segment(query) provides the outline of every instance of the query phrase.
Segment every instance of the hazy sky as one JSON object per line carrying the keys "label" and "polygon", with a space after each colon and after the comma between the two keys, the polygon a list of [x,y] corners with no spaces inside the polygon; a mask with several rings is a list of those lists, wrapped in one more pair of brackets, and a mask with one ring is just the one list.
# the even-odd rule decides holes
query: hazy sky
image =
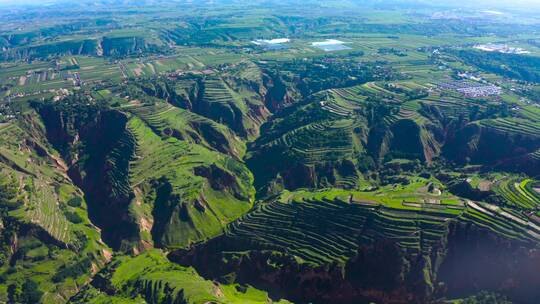
{"label": "hazy sky", "polygon": [[0,0],[0,4],[33,4],[46,3],[51,1],[28,0]]}
{"label": "hazy sky", "polygon": [[[514,4],[518,3],[523,4],[540,4],[540,0],[476,0],[475,3],[481,3],[486,5],[493,4],[491,5],[508,4]],[[57,0],[0,0],[0,3],[16,3],[23,4],[28,3],[37,4],[41,3],[60,2]],[[437,0],[433,1],[428,2],[443,3],[447,2],[452,3],[460,2],[460,0],[457,1],[453,0]],[[464,2],[471,2],[469,1],[461,1]],[[384,0],[383,0],[379,2],[384,2]]]}
{"label": "hazy sky", "polygon": [[[519,6],[525,6],[530,5],[535,7],[540,6],[540,0],[472,0],[432,0],[428,1],[424,0],[420,0],[417,2],[444,4],[448,3],[449,4],[459,5],[460,2],[468,6],[472,4],[480,6],[493,7],[497,7],[502,6],[506,7]],[[77,0],[0,0],[0,4],[49,4],[53,2],[70,1],[79,1]],[[386,0],[375,0],[374,2],[384,3]],[[414,0],[400,0],[406,2],[414,2]],[[394,2],[397,0],[392,0],[388,2]]]}

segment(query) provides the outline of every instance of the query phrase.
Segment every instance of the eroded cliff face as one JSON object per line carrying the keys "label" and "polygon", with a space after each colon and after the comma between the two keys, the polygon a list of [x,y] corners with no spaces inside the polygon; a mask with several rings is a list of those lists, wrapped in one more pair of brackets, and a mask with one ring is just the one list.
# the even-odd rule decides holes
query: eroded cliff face
{"label": "eroded cliff face", "polygon": [[144,83],[137,83],[140,89],[147,95],[165,100],[171,104],[210,119],[216,122],[227,126],[240,137],[252,139],[259,135],[259,128],[271,114],[266,105],[265,101],[271,93],[262,82],[262,80],[258,81],[212,75],[201,77],[183,79],[183,78],[173,81],[166,79],[157,79]]}
{"label": "eroded cliff face", "polygon": [[[331,302],[348,303],[436,303],[440,298],[471,295],[482,290],[496,290],[521,303],[533,303],[540,295],[540,291],[535,287],[540,281],[540,253],[530,245],[507,239],[487,230],[471,224],[455,223],[448,226],[447,234],[428,250],[420,253],[406,252],[390,239],[376,238],[368,242],[360,242],[354,255],[344,263],[339,262],[322,265],[304,263],[292,254],[263,249],[244,250],[254,246],[249,244],[233,244],[225,238],[217,238],[191,249],[172,252],[168,257],[173,261],[185,266],[194,266],[201,275],[208,279],[217,279],[223,282],[248,284],[269,291],[274,298],[285,298],[298,303],[327,303]],[[240,247],[242,251],[234,251]]]}
{"label": "eroded cliff face", "polygon": [[52,105],[46,105],[39,110],[46,128],[49,141],[61,152],[69,167],[68,173],[72,180],[84,191],[86,200],[89,206],[89,215],[91,219],[102,231],[102,239],[114,248],[120,248],[132,242],[138,242],[138,229],[135,219],[129,215],[128,208],[134,196],[133,192],[129,185],[128,175],[129,163],[134,155],[135,143],[133,136],[126,128],[127,116],[119,111],[101,109],[93,106],[63,109]]}
{"label": "eroded cliff face", "polygon": [[277,111],[293,104],[295,100],[299,97],[299,93],[289,85],[284,82],[278,75],[274,75],[270,73],[265,73],[262,78],[265,89],[266,88],[264,96],[264,102],[267,108],[272,112],[277,112]]}
{"label": "eroded cliff face", "polygon": [[[101,230],[103,240],[116,250],[137,253],[153,246],[181,248],[190,244],[219,234],[224,225],[235,219],[248,210],[253,202],[252,175],[239,160],[244,151],[242,146],[228,129],[170,106],[164,108],[136,109],[131,112],[126,112],[91,103],[81,103],[70,101],[65,103],[41,105],[39,109],[49,142],[60,152],[67,165],[67,171],[72,180],[83,190],[89,207],[90,218]],[[219,141],[229,135],[233,138],[224,142]],[[176,119],[188,120],[185,124],[177,123]],[[159,116],[159,113],[172,113],[173,116]]]}
{"label": "eroded cliff face", "polygon": [[537,303],[540,296],[538,285],[540,281],[540,250],[536,247],[504,238],[485,230],[468,225],[455,225],[449,230],[447,256],[441,266],[439,273],[439,280],[445,283],[446,294],[450,297],[459,297],[483,290],[494,290],[507,296],[516,303]]}
{"label": "eroded cliff face", "polygon": [[408,260],[392,242],[381,241],[373,244],[360,246],[356,256],[343,265],[338,263],[318,266],[301,263],[294,257],[285,253],[266,251],[250,251],[237,256],[227,255],[217,256],[224,261],[219,262],[214,253],[196,251],[185,254],[177,252],[170,255],[171,260],[186,266],[194,266],[200,274],[207,278],[218,279],[225,283],[237,282],[244,284],[249,284],[261,289],[268,290],[274,298],[285,298],[296,303],[327,303],[331,302],[346,303],[367,303],[371,302],[384,303],[422,303],[428,301],[424,291],[429,288],[423,280],[423,264],[422,259]]}
{"label": "eroded cliff face", "polygon": [[380,162],[386,159],[398,158],[411,159],[417,159],[423,162],[431,163],[433,159],[439,155],[440,147],[442,143],[440,133],[443,131],[436,124],[428,123],[422,124],[410,119],[401,119],[389,126],[385,126],[377,125],[370,129],[370,135],[367,144],[367,148],[374,159]]}
{"label": "eroded cliff face", "polygon": [[510,133],[487,127],[478,124],[472,123],[460,129],[458,129],[451,133],[444,147],[444,156],[459,163],[470,163],[491,166],[511,162],[539,149],[540,147],[540,137],[515,133]]}

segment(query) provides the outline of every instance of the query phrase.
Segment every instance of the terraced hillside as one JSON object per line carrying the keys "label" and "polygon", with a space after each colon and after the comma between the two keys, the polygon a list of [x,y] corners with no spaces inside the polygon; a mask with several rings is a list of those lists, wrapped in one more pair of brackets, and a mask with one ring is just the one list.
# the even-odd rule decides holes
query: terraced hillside
{"label": "terraced hillside", "polygon": [[[252,175],[238,161],[195,145],[191,146],[173,137],[161,138],[137,118],[132,118],[128,123],[128,128],[134,135],[137,142],[136,159],[130,165],[130,185],[136,189],[135,206],[142,203],[141,210],[149,209],[153,212],[142,217],[140,226],[144,232],[151,232],[158,246],[175,247],[182,247],[219,234],[223,225],[231,221],[250,208],[252,201],[250,180]],[[141,198],[136,196],[141,191]]]}
{"label": "terraced hillside", "polygon": [[429,166],[441,158],[462,165],[470,164],[484,166],[485,170],[493,169],[535,175],[540,168],[537,159],[539,147],[537,127],[539,117],[536,107],[524,105],[516,106],[510,113],[507,105],[491,101],[460,97],[453,93],[435,91],[429,86],[421,86],[411,81],[398,80],[391,83],[383,82],[369,82],[361,85],[324,90],[305,98],[300,102],[276,112],[262,129],[262,135],[250,146],[247,161],[256,177],[256,187],[261,194],[270,189],[296,189],[304,187],[312,188],[334,186],[353,189],[363,183],[362,179],[369,176],[374,169],[393,159],[418,160]]}
{"label": "terraced hillside", "polygon": [[0,186],[1,232],[0,243],[3,249],[0,258],[0,270],[3,275],[3,282],[11,282],[0,286],[0,299],[17,299],[13,293],[12,288],[21,288],[29,280],[39,284],[43,301],[52,303],[63,302],[76,293],[80,287],[88,282],[93,271],[100,270],[110,257],[110,249],[101,241],[99,231],[88,219],[87,208],[82,192],[67,175],[67,168],[57,152],[44,140],[42,125],[35,118],[37,113],[30,113],[22,120],[0,126]]}
{"label": "terraced hillside", "polygon": [[[312,79],[297,81],[270,74],[268,66],[245,62],[198,74],[131,80],[94,92],[84,91],[55,100],[31,101],[14,123],[1,125],[6,136],[0,148],[5,188],[21,190],[6,199],[11,221],[35,227],[66,252],[61,257],[70,261],[56,280],[77,285],[66,294],[79,294],[72,301],[113,301],[180,302],[214,301],[228,303],[286,298],[295,301],[379,301],[391,303],[426,302],[449,295],[468,295],[482,289],[501,290],[519,299],[519,294],[536,294],[521,283],[515,295],[503,286],[503,274],[522,281],[525,269],[537,260],[522,250],[535,248],[539,237],[536,183],[515,175],[493,182],[493,190],[478,198],[454,191],[467,199],[448,194],[446,187],[456,190],[452,182],[487,169],[501,170],[533,158],[538,149],[535,127],[536,112],[505,113],[489,104],[476,109],[453,97],[442,96],[404,79],[388,83],[377,81],[310,92],[329,84]],[[473,264],[469,268],[482,272],[493,264],[498,265],[492,282],[481,276],[467,276],[464,281],[476,287],[466,286],[456,278],[466,275],[453,271],[460,260]],[[38,250],[44,254],[42,235],[34,230],[24,230],[25,251]],[[88,284],[89,280],[110,257],[105,244],[120,254],[144,255],[138,258],[119,257]],[[156,247],[174,251],[169,258],[185,266],[168,264],[161,254],[143,253]],[[129,278],[114,279],[138,263],[146,263],[152,260],[147,268],[135,270]],[[522,262],[512,270],[506,262],[514,252]],[[81,234],[92,234],[96,250],[80,240]],[[498,256],[487,255],[483,248],[504,247]],[[535,168],[515,166],[512,171],[523,173],[534,172]],[[86,251],[88,259],[77,259],[71,255]],[[42,288],[48,292],[65,283],[55,283]],[[504,148],[484,154],[493,144]],[[192,277],[195,285],[187,287],[187,277]],[[472,252],[461,246],[472,246],[480,250]],[[284,84],[294,86],[282,91]]]}
{"label": "terraced hillside", "polygon": [[[64,152],[62,156],[71,166],[67,171],[83,190],[90,204],[89,212],[98,226],[103,229],[104,239],[115,248],[138,251],[150,246],[183,247],[218,234],[223,226],[249,209],[253,201],[251,186],[251,174],[238,159],[244,153],[242,144],[228,129],[207,119],[160,102],[156,106],[128,105],[120,111],[93,104],[85,107],[79,100],[66,100],[60,104],[40,105],[40,112],[45,122],[47,136],[58,149]],[[119,218],[123,223],[123,229],[116,229]],[[114,128],[115,132],[102,130]],[[230,137],[230,142],[222,140]]]}
{"label": "terraced hillside", "polygon": [[309,103],[296,106],[285,114],[273,117],[271,124],[265,131],[264,135],[255,142],[248,157],[248,163],[257,176],[256,187],[261,187],[272,180],[281,177],[283,185],[288,188],[313,187],[342,183],[346,186],[354,187],[357,183],[358,173],[352,160],[365,150],[362,144],[366,139],[366,132],[365,122],[361,119],[355,119],[352,115],[356,105],[341,101],[338,96],[328,92],[313,96]]}
{"label": "terraced hillside", "polygon": [[[238,78],[233,78],[227,73],[202,77],[188,77],[179,81],[172,82],[166,79],[160,79],[143,83],[139,86],[145,94],[167,100],[171,104],[181,107],[213,120],[218,123],[226,125],[238,135],[243,138],[255,138],[258,134],[260,125],[264,123],[269,113],[264,104],[265,92],[260,82],[244,83]],[[234,75],[234,69],[232,75],[242,77],[242,75]],[[256,81],[256,74],[252,81]]]}
{"label": "terraced hillside", "polygon": [[[538,166],[534,160],[534,153],[540,148],[540,139],[535,128],[536,122],[510,118],[499,118],[501,119],[483,120],[469,124],[456,132],[449,140],[446,156],[459,162],[464,162],[468,160],[473,163],[489,165],[496,165],[506,170],[530,173],[534,172]],[[531,161],[528,168],[522,163],[526,160]]]}
{"label": "terraced hillside", "polygon": [[162,102],[152,106],[145,106],[129,108],[129,110],[143,120],[155,133],[165,136],[173,137],[179,140],[185,141],[191,144],[197,144],[205,147],[208,149],[228,155],[236,159],[241,159],[245,153],[246,148],[244,142],[229,129],[223,125],[189,111],[177,108],[169,104]]}
{"label": "terraced hillside", "polygon": [[[396,303],[421,302],[438,293],[446,283],[451,288],[450,292],[458,292],[460,282],[449,263],[455,263],[456,238],[462,238],[467,232],[477,238],[468,242],[486,242],[483,238],[489,236],[494,244],[510,243],[501,256],[487,257],[477,252],[462,253],[462,263],[472,263],[477,257],[475,269],[501,262],[521,246],[534,246],[540,237],[540,227],[515,212],[489,204],[459,200],[446,194],[440,196],[424,193],[420,184],[392,191],[364,192],[349,192],[341,190],[285,193],[280,197],[259,204],[245,216],[229,225],[224,235],[186,251],[172,253],[171,259],[180,263],[192,265],[205,277],[226,279],[231,277],[234,282],[249,282],[258,287],[275,291],[277,295],[297,301],[325,302],[331,299],[347,302],[360,301],[379,301]],[[497,265],[496,279],[476,281],[478,285],[503,288],[505,273],[513,265]],[[535,259],[518,250],[525,260],[517,268],[529,267]],[[472,279],[462,270],[460,279]]]}
{"label": "terraced hillside", "polygon": [[540,200],[540,193],[535,189],[538,189],[537,182],[531,179],[506,178],[497,182],[495,189],[495,192],[503,197],[506,203],[519,209],[537,211]]}
{"label": "terraced hillside", "polygon": [[254,126],[250,126],[248,121],[244,121],[247,119],[250,111],[249,104],[245,104],[240,95],[233,91],[223,79],[213,77],[204,80],[201,98],[194,107],[194,111],[198,113],[203,113],[207,116],[219,122],[227,125],[232,129],[239,133],[243,136],[247,136],[250,129],[254,129]]}
{"label": "terraced hillside", "polygon": [[259,191],[270,184],[280,184],[287,189],[327,187],[332,185],[352,189],[357,187],[366,173],[385,160],[396,158],[409,159],[418,159],[428,163],[439,154],[441,144],[433,131],[440,131],[437,122],[432,122],[417,112],[418,105],[411,101],[401,103],[368,95],[366,85],[325,91],[310,96],[307,100],[273,116],[269,124],[264,126],[264,134],[251,146],[247,161],[256,176],[256,187]]}

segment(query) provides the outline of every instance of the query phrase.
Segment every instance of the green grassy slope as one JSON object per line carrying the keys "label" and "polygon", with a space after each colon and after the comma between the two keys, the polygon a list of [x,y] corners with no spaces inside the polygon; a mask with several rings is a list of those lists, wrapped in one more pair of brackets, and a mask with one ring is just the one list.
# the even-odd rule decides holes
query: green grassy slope
{"label": "green grassy slope", "polygon": [[[278,290],[292,300],[309,300],[338,298],[344,301],[380,301],[384,299],[393,299],[398,302],[406,298],[421,302],[436,293],[440,285],[441,266],[451,257],[453,262],[456,231],[468,231],[472,235],[480,234],[478,242],[485,241],[484,237],[519,246],[534,247],[540,239],[540,225],[513,210],[485,203],[461,200],[447,193],[437,194],[426,192],[426,181],[420,180],[410,186],[384,189],[371,192],[354,192],[336,189],[332,190],[285,192],[280,196],[259,204],[246,215],[229,225],[224,235],[186,251],[178,251],[171,254],[171,259],[183,265],[192,265],[206,277],[217,278],[231,282],[252,282],[255,286]],[[296,288],[287,284],[292,277],[304,283]],[[486,255],[478,256],[479,262],[485,263]],[[305,295],[306,290],[314,290],[309,296]],[[373,289],[382,291],[373,294]]]}
{"label": "green grassy slope", "polygon": [[[245,152],[245,145],[228,128],[196,114],[172,106],[160,100],[142,104],[135,102],[116,109],[109,109],[106,105],[94,104],[86,105],[75,98],[58,104],[47,104],[40,106],[41,117],[46,121],[46,135],[63,152],[62,157],[72,163],[70,173],[80,184],[90,201],[90,212],[103,231],[106,241],[118,248],[139,251],[150,246],[173,247],[184,247],[217,235],[225,225],[245,213],[253,204],[252,176],[240,159]],[[117,226],[118,217],[123,223],[121,230]]]}
{"label": "green grassy slope", "polygon": [[[129,173],[131,186],[135,189],[136,196],[133,208],[142,210],[150,208],[154,223],[152,232],[159,245],[168,247],[185,246],[213,236],[219,233],[224,224],[236,218],[250,208],[252,199],[250,182],[251,174],[237,161],[229,157],[196,145],[190,145],[174,137],[156,135],[140,118],[134,117],[129,120],[127,127],[135,136],[137,144],[135,160],[131,162]],[[144,206],[145,202],[151,205]]]}
{"label": "green grassy slope", "polygon": [[3,279],[0,294],[1,301],[17,298],[16,293],[10,292],[9,285],[20,289],[24,282],[31,280],[37,283],[42,296],[43,303],[61,303],[76,293],[80,287],[88,283],[93,272],[98,271],[110,257],[110,250],[101,240],[99,231],[88,219],[87,206],[82,192],[67,176],[66,167],[58,154],[44,139],[40,122],[35,119],[36,113],[30,113],[24,120],[1,126],[0,179],[4,181],[2,187],[11,187],[16,196],[10,201],[2,200],[0,207],[2,211],[1,220],[2,224],[1,245],[3,249],[0,270]]}
{"label": "green grassy slope", "polygon": [[267,293],[253,288],[249,286],[231,285],[220,284],[206,280],[199,276],[193,268],[187,268],[171,263],[162,252],[155,250],[150,250],[136,257],[120,257],[113,260],[110,265],[96,276],[94,287],[88,287],[69,302],[72,303],[172,303],[253,303],[288,303],[284,301],[275,302],[270,300]]}

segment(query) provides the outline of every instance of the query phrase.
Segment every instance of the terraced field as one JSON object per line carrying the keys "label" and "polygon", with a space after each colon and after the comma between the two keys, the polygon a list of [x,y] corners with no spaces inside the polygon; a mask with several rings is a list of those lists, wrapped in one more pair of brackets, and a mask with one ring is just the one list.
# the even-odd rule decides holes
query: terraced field
{"label": "terraced field", "polygon": [[306,262],[318,265],[334,262],[345,262],[356,254],[357,247],[362,243],[382,239],[392,240],[407,253],[429,254],[439,246],[447,234],[449,225],[462,222],[467,222],[493,231],[505,237],[526,243],[535,242],[540,239],[540,227],[515,212],[484,203],[469,202],[461,205],[453,203],[431,204],[399,201],[403,194],[389,192],[384,199],[378,198],[376,194],[339,191],[336,192],[302,193],[303,192],[285,194],[279,199],[257,205],[255,209],[228,227],[225,234],[227,242],[250,245],[239,245],[239,249],[275,250],[288,253]]}
{"label": "terraced field", "polygon": [[532,158],[532,159],[536,160],[540,160],[540,149],[530,154]]}
{"label": "terraced field", "polygon": [[22,220],[39,225],[53,237],[63,243],[70,244],[72,236],[67,219],[59,208],[60,204],[66,203],[58,190],[60,185],[67,188],[61,189],[70,192],[76,192],[66,179],[65,173],[59,173],[51,159],[39,159],[36,152],[18,140],[29,136],[24,130],[15,124],[5,125],[0,130],[3,145],[0,154],[1,166],[6,170],[5,174],[13,174],[18,181],[20,192],[24,191],[23,198],[24,205],[12,212],[13,216],[18,217]]}
{"label": "terraced field", "polygon": [[303,159],[305,163],[310,164],[327,161],[335,161],[340,159],[352,157],[353,150],[351,145],[352,139],[351,131],[354,127],[353,121],[345,119],[334,121],[322,122],[308,125],[291,133],[286,134],[279,143],[269,143],[270,146],[277,144],[283,144],[290,148],[291,152],[297,155],[294,158]]}
{"label": "terraced field", "polygon": [[345,262],[355,255],[359,242],[372,240],[376,238],[384,238],[397,241],[400,247],[408,251],[428,253],[431,249],[431,243],[437,244],[443,236],[449,219],[434,211],[426,211],[424,215],[419,215],[415,212],[384,208],[377,204],[372,205],[367,204],[350,203],[339,201],[314,201],[294,202],[287,204],[280,202],[275,202],[263,205],[231,226],[227,236],[234,238],[251,240],[262,248],[281,250],[298,257],[307,262],[319,265],[334,262]]}
{"label": "terraced field", "polygon": [[[207,69],[209,75],[203,76],[199,74],[181,78],[174,81],[163,77],[151,80],[131,83],[132,96],[142,99],[148,99],[148,95],[154,98],[164,99],[174,105],[192,111],[193,124],[202,123],[200,118],[195,119],[195,113],[212,120],[222,129],[226,126],[242,138],[255,138],[258,134],[258,128],[265,120],[268,113],[264,106],[261,94],[254,90],[252,86],[257,84],[254,79],[247,79],[241,80],[227,76],[224,72],[217,76],[215,71]],[[235,70],[231,70],[231,74],[238,75]],[[208,121],[203,123],[208,125]]]}
{"label": "terraced field", "polygon": [[31,218],[31,222],[39,224],[41,226],[55,238],[67,244],[69,244],[71,240],[71,233],[68,221],[58,206],[60,200],[56,194],[45,184],[27,182],[24,184],[31,187],[29,190],[29,212],[27,212],[27,216]]}
{"label": "terraced field", "polygon": [[[428,97],[421,100],[421,102],[431,106],[435,106],[446,119],[459,118],[460,116],[467,117],[471,114],[471,103],[468,101],[460,98],[456,98],[448,96],[443,96],[433,95]],[[475,105],[479,111],[485,110],[485,106],[481,105]]]}
{"label": "terraced field", "polygon": [[[209,108],[208,117],[209,117],[216,121],[227,125],[232,129],[238,132],[241,132],[250,128],[244,120],[243,113],[247,113],[247,109],[245,104],[235,92],[231,90],[223,80],[218,78],[211,78],[204,81],[204,93],[203,98],[204,106]],[[203,113],[202,109],[198,110]]]}
{"label": "terraced field", "polygon": [[187,141],[193,144],[199,144],[219,152],[226,153],[234,157],[241,158],[245,151],[245,145],[237,136],[224,126],[204,117],[188,111],[174,107],[166,103],[160,103],[154,106],[140,107],[134,107],[133,112],[147,123],[155,133],[164,136],[170,136]]}
{"label": "terraced field", "polygon": [[[182,264],[191,262],[199,272],[215,277],[227,278],[234,277],[241,281],[255,277],[254,282],[263,282],[267,284],[287,282],[292,276],[308,288],[313,284],[324,287],[328,283],[349,285],[356,281],[360,290],[365,287],[355,280],[356,271],[367,271],[364,264],[354,268],[358,258],[377,272],[386,269],[404,275],[401,280],[422,275],[427,288],[434,291],[433,286],[439,282],[438,271],[452,249],[448,247],[455,237],[456,230],[476,231],[524,246],[530,246],[540,241],[540,226],[515,211],[485,203],[461,200],[446,193],[440,195],[425,193],[421,182],[408,187],[387,188],[376,191],[358,192],[334,189],[288,192],[258,204],[247,214],[229,225],[223,235],[205,244],[201,244],[188,251],[180,251],[172,254],[170,258]],[[299,297],[293,289],[284,289],[291,293],[290,298]],[[265,275],[271,276],[272,281],[266,280]],[[394,254],[388,254],[388,250],[395,250]],[[336,277],[329,274],[337,271]],[[292,269],[290,273],[283,269]]]}
{"label": "terraced field", "polygon": [[515,118],[511,119],[503,118],[491,120],[483,120],[479,122],[482,126],[495,129],[504,132],[524,135],[525,136],[537,137],[538,134],[540,134],[540,123],[534,121],[523,119]]}
{"label": "terraced field", "polygon": [[416,124],[421,125],[428,123],[428,120],[419,113],[418,111],[421,107],[419,102],[415,101],[406,101],[401,104],[399,111],[397,114],[385,118],[385,121],[388,126],[390,126],[400,120],[410,120],[415,122]]}
{"label": "terraced field", "polygon": [[[1,263],[0,269],[5,279],[11,282],[22,282],[30,278],[39,284],[43,294],[43,302],[56,303],[72,296],[76,291],[76,286],[84,284],[89,280],[90,274],[86,267],[93,265],[95,270],[104,266],[109,250],[101,241],[99,231],[89,220],[85,201],[82,197],[82,191],[73,184],[66,174],[66,168],[57,152],[44,143],[45,137],[41,132],[37,114],[33,113],[21,121],[0,125],[0,175],[2,179],[7,177],[13,181],[17,193],[16,204],[0,206],[5,212],[2,222],[2,230],[5,235],[14,235],[16,243],[12,248],[14,256],[9,263]],[[0,298],[7,298],[9,293],[4,283],[0,289]],[[78,267],[85,270],[79,272],[71,270]],[[7,246],[6,239],[2,238],[2,246]],[[17,228],[15,235],[12,229],[14,224]],[[17,271],[8,271],[9,267]]]}
{"label": "terraced field", "polygon": [[[137,199],[150,205],[150,209],[163,207],[153,205],[164,199],[171,205],[167,210],[161,210],[158,217],[154,217],[155,224],[152,232],[155,240],[170,247],[181,247],[218,234],[226,223],[231,221],[250,208],[252,198],[250,184],[251,176],[241,164],[229,157],[203,147],[166,134],[162,131],[168,128],[186,133],[186,129],[182,127],[182,122],[174,119],[182,116],[183,111],[168,106],[165,110],[150,113],[145,109],[133,110],[146,120],[134,116],[129,120],[128,129],[133,136],[136,143],[135,157],[130,164],[129,179],[131,186],[143,192]],[[142,218],[153,218],[147,208],[134,207],[141,213]],[[164,186],[169,188],[167,197],[160,197],[159,191]],[[227,179],[231,175],[231,180]]]}
{"label": "terraced field", "polygon": [[107,170],[106,173],[107,180],[111,187],[108,194],[110,198],[118,198],[122,199],[130,197],[132,192],[129,176],[125,173],[130,169],[130,161],[133,157],[134,151],[137,146],[136,138],[134,137],[133,133],[129,132],[131,130],[125,129],[127,130],[122,130],[122,134],[119,136],[118,140],[112,147],[111,151],[108,151],[106,158],[107,165],[110,166],[111,170]]}
{"label": "terraced field", "polygon": [[370,82],[360,86],[358,94],[365,96],[372,96],[370,97],[382,96],[386,99],[391,101],[398,102],[405,99],[404,94],[399,93],[391,91],[387,89],[383,86],[383,83]]}
{"label": "terraced field", "polygon": [[530,179],[524,179],[522,180],[514,178],[507,178],[498,182],[495,189],[495,192],[501,195],[505,200],[509,206],[524,210],[537,210],[540,204],[540,194],[534,190],[535,181]]}
{"label": "terraced field", "polygon": [[518,112],[521,117],[537,122],[540,122],[540,108],[533,106],[527,105],[523,105]]}
{"label": "terraced field", "polygon": [[327,92],[326,100],[320,102],[321,106],[328,111],[334,114],[344,117],[349,118],[353,115],[354,111],[360,109],[360,104],[366,97],[359,95],[359,90],[355,90],[355,86],[350,88],[332,89]]}
{"label": "terraced field", "polygon": [[[262,169],[254,169],[258,172],[267,170],[264,174],[275,172],[275,174],[288,175],[287,171],[293,166],[302,166],[306,168],[312,168],[316,171],[326,166],[329,177],[318,176],[314,182],[325,183],[324,179],[328,179],[329,183],[336,183],[347,188],[357,187],[359,176],[355,169],[339,169],[342,161],[350,160],[350,164],[353,164],[353,159],[365,150],[363,145],[367,136],[366,122],[354,113],[361,108],[359,100],[352,96],[346,97],[345,89],[324,92],[312,97],[312,102],[296,107],[293,113],[285,117],[275,117],[267,131],[254,144],[248,157],[248,163],[258,163],[257,166],[265,166],[264,162],[260,162],[259,158],[273,159],[282,155],[285,161],[280,164],[277,173],[275,167],[270,170]],[[336,167],[335,172],[331,174],[332,166]]]}
{"label": "terraced field", "polygon": [[352,104],[363,101],[366,97],[361,94],[362,90],[362,86],[356,86],[352,87],[340,88],[335,89],[331,89],[330,92],[334,93],[334,97],[338,97],[345,100],[349,106]]}

